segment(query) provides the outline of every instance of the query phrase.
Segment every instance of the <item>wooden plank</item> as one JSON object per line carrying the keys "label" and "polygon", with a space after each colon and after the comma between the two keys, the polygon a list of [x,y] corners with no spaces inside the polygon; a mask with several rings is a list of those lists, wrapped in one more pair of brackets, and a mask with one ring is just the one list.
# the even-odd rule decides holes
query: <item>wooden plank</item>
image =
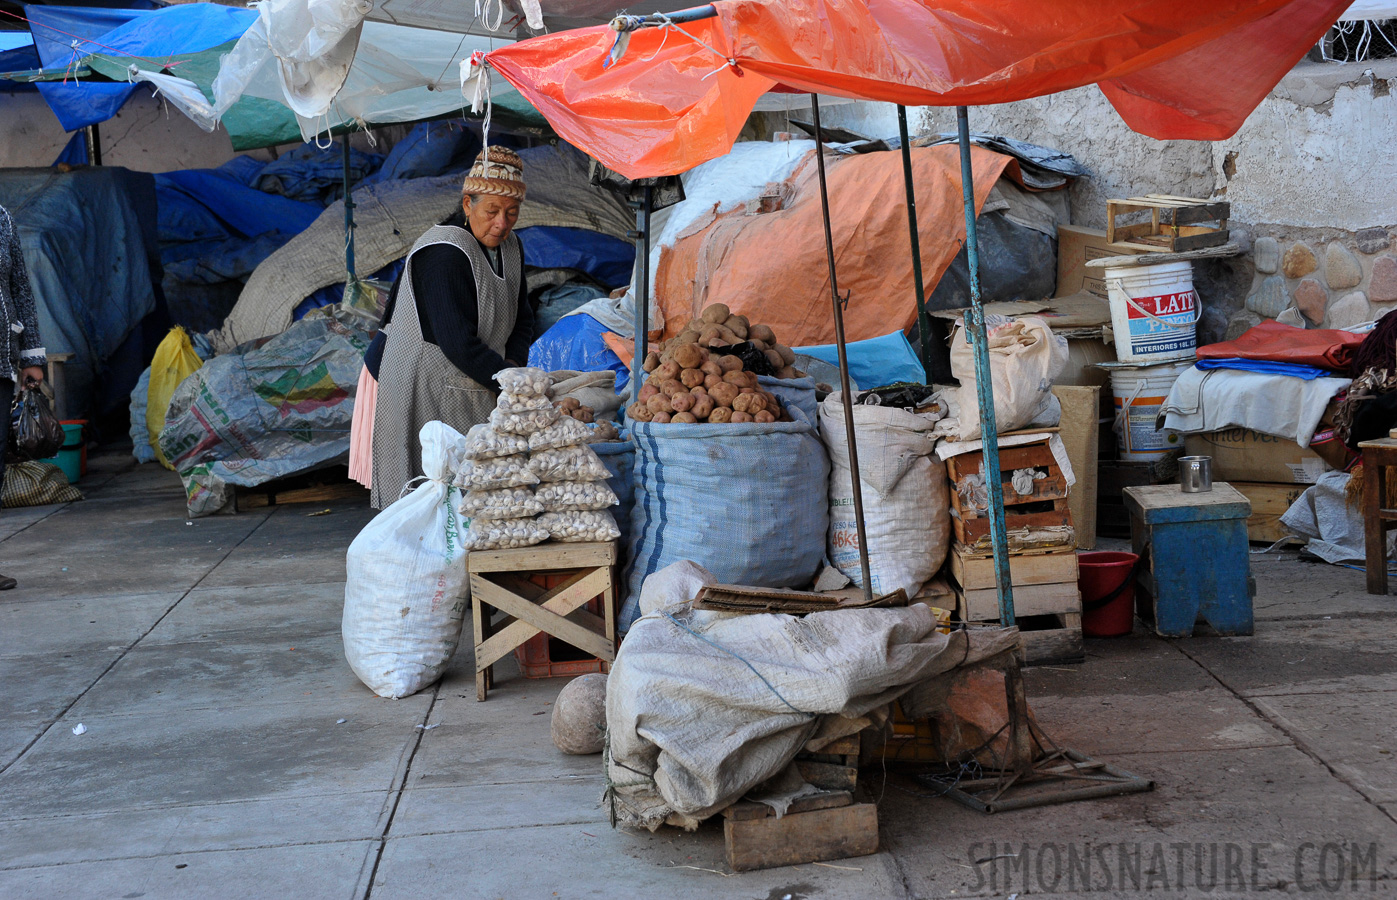
{"label": "wooden plank", "polygon": [[[828,791],[793,800],[787,810],[787,814],[791,814],[835,808],[851,805],[854,799],[851,791]],[[775,815],[774,809],[767,804],[744,800],[727,807],[721,814],[726,818],[745,820],[767,818]]]}
{"label": "wooden plank", "polygon": [[841,755],[859,754],[861,746],[861,738],[859,732],[835,740],[821,746],[816,752],[823,754]]}
{"label": "wooden plank", "polygon": [[1025,662],[1028,666],[1061,663],[1080,663],[1085,661],[1083,638],[1080,625],[1080,615],[1062,616],[1062,628],[1021,632],[1021,636]]}
{"label": "wooden plank", "polygon": [[530,547],[472,552],[468,557],[469,572],[523,571],[527,572],[607,566],[616,562],[616,542],[582,542],[576,543],[548,542]]}
{"label": "wooden plank", "polygon": [[[567,615],[600,594],[610,582],[610,569],[598,569],[587,573],[580,573],[579,577],[552,591],[553,596],[543,601],[531,599],[539,608],[558,615]],[[540,633],[540,629],[525,621],[515,620],[482,640],[482,625],[477,619],[475,656],[478,670],[487,667],[530,638]],[[474,610],[478,610],[482,602],[494,606],[489,599],[481,600],[507,591],[479,574],[470,575]],[[598,655],[602,659],[614,662],[614,641],[606,655]]]}
{"label": "wooden plank", "polygon": [[857,785],[858,768],[835,764],[797,759],[795,764],[802,777],[809,783],[822,789],[835,791],[842,790],[852,791]]}
{"label": "wooden plank", "polygon": [[1097,269],[1156,265],[1168,262],[1189,261],[1208,258],[1237,256],[1242,253],[1240,246],[1235,243],[1228,243],[1220,246],[1204,248],[1180,253],[1116,256],[1105,256],[1088,260],[1082,264],[1084,268]]}
{"label": "wooden plank", "polygon": [[1306,489],[1307,485],[1296,484],[1246,483],[1228,482],[1232,487],[1244,495],[1251,503],[1252,513],[1247,522],[1248,539],[1252,542],[1262,542],[1271,544],[1288,536],[1292,533],[1280,523],[1280,518]]}
{"label": "wooden plank", "polygon": [[725,853],[728,866],[737,872],[870,855],[878,851],[877,804],[863,803],[836,808],[748,820],[725,819],[724,823]]}
{"label": "wooden plank", "polygon": [[[1037,442],[1000,448],[999,464],[1001,472],[1022,468],[1036,467],[1056,467],[1057,463],[1046,440]],[[947,460],[948,471],[953,472],[953,480],[972,474],[980,474],[984,460],[981,451],[973,451],[954,456]]]}
{"label": "wooden plank", "polygon": [[[573,610],[563,606],[556,612],[543,605],[536,604],[482,578],[472,578],[472,597],[478,602],[483,602],[519,620],[511,625],[525,623],[535,629],[534,633],[545,632],[603,660],[613,661],[612,649],[604,635],[562,617]],[[604,588],[600,583],[581,588],[575,585],[570,589],[578,607],[599,594]],[[497,652],[499,648],[482,648],[481,655],[487,658],[490,653]],[[507,648],[517,647],[522,640]],[[494,659],[505,655],[501,651]]]}
{"label": "wooden plank", "polygon": [[[1080,595],[1077,582],[1067,583],[1016,586],[1013,591],[1014,608],[1016,617],[1056,614],[1080,613],[1081,607]],[[999,620],[999,612],[997,589],[991,588],[963,592],[958,598],[958,613],[962,621],[974,622]]]}
{"label": "wooden plank", "polygon": [[[1010,556],[1011,582],[1014,586],[1076,583],[1078,578],[1077,556],[1074,551],[1059,551],[1051,553]],[[974,555],[964,544],[955,544],[948,556],[948,568],[958,585],[965,591],[994,590],[997,584],[993,559]]]}

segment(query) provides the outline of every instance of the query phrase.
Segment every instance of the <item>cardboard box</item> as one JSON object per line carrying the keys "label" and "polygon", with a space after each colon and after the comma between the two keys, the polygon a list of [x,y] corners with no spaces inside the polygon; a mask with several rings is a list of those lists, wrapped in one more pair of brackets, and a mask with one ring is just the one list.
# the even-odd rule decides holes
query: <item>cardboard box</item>
{"label": "cardboard box", "polygon": [[1247,521],[1248,541],[1272,544],[1290,535],[1290,531],[1280,524],[1280,518],[1306,489],[1306,485],[1292,484],[1274,484],[1230,482],[1231,486],[1246,497],[1251,502],[1252,512]]}
{"label": "cardboard box", "polygon": [[1243,428],[1233,428],[1215,432],[1186,435],[1184,441],[1186,455],[1203,455],[1212,457],[1212,478],[1214,482],[1242,482],[1284,484],[1314,484],[1329,467],[1319,456],[1289,440],[1259,433]]}
{"label": "cardboard box", "polygon": [[1106,231],[1072,225],[1065,225],[1058,228],[1058,260],[1056,296],[1064,296],[1085,291],[1104,300],[1108,298],[1104,269],[1088,269],[1085,265],[1086,261],[1106,257],[1129,255],[1136,255],[1134,251],[1115,249],[1108,246]]}
{"label": "cardboard box", "polygon": [[1075,475],[1075,483],[1069,490],[1068,498],[1079,549],[1092,550],[1096,542],[1097,472],[1099,461],[1100,388],[1094,387],[1055,385],[1052,390],[1060,402],[1063,414],[1058,428]]}

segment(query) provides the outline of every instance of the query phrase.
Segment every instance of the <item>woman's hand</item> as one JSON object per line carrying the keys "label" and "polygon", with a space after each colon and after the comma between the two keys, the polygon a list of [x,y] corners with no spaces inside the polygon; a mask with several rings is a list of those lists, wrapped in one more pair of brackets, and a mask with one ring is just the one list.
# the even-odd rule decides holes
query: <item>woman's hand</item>
{"label": "woman's hand", "polygon": [[26,385],[33,384],[38,384],[44,380],[44,370],[42,367],[32,366],[21,369],[21,382]]}

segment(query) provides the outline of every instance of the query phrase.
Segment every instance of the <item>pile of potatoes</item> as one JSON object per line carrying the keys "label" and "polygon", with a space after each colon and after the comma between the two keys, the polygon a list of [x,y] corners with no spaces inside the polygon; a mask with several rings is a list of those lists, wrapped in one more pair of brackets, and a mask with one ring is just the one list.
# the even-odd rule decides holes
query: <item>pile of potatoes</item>
{"label": "pile of potatoes", "polygon": [[736,356],[713,354],[707,349],[691,342],[674,347],[672,358],[659,364],[640,390],[638,400],[626,410],[631,420],[661,423],[730,423],[792,421],[776,396],[760,388],[756,374],[744,370],[742,361]]}
{"label": "pile of potatoes", "polygon": [[675,352],[684,345],[696,345],[700,348],[724,347],[747,342],[765,354],[776,377],[786,379],[803,377],[803,373],[794,368],[795,354],[790,348],[779,343],[771,328],[765,325],[752,325],[745,316],[733,315],[725,304],[718,303],[707,306],[698,318],[690,322],[677,336],[662,344],[659,352],[650,352],[643,365],[644,371],[653,373],[663,364],[674,359]]}
{"label": "pile of potatoes", "polygon": [[595,412],[593,408],[582,405],[575,397],[566,397],[554,404],[561,414],[572,418],[585,424],[592,424],[595,420]]}

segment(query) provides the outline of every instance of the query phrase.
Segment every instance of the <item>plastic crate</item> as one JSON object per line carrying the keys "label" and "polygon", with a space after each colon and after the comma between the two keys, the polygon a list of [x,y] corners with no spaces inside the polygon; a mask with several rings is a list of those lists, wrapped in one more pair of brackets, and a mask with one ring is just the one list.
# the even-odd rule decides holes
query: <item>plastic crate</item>
{"label": "plastic crate", "polygon": [[[517,661],[524,678],[534,678],[571,677],[596,672],[609,673],[610,664],[559,639],[540,633],[517,647],[514,652]],[[551,573],[531,575],[529,580],[547,589],[551,589],[565,582],[574,573]],[[599,616],[603,615],[604,596],[600,596],[587,603],[587,610]]]}

